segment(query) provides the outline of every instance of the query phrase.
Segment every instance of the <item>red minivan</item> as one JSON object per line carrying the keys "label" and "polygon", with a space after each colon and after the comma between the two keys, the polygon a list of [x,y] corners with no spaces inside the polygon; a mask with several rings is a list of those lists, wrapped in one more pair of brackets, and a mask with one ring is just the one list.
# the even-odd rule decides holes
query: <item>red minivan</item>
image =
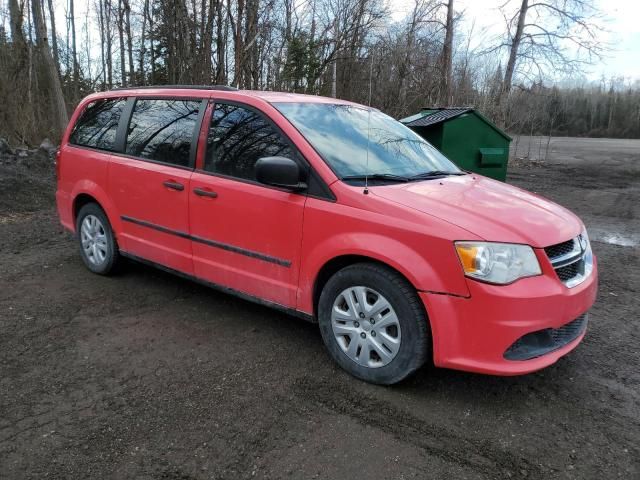
{"label": "red minivan", "polygon": [[92,272],[109,275],[124,257],[147,263],[318,323],[329,354],[343,369],[366,381],[389,385],[402,380],[430,359],[437,366],[500,375],[524,374],[548,366],[576,347],[587,331],[587,312],[597,296],[597,267],[584,225],[573,213],[543,198],[459,168],[411,130],[375,109],[336,99],[284,93],[234,90],[228,87],[155,87],[124,89],[90,95],[79,104],[64,135],[57,160],[57,205],[62,224],[77,235],[82,260]]}

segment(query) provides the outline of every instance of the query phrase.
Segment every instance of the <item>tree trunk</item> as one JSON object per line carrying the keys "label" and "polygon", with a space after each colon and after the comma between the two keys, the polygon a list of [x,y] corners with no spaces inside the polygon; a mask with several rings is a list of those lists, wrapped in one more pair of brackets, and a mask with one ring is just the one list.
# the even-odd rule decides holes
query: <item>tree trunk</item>
{"label": "tree trunk", "polygon": [[[316,0],[313,0],[311,10],[311,24],[309,38],[309,50],[310,58],[314,58],[315,53],[316,49],[316,30],[317,26],[316,17]],[[311,94],[315,93],[315,83],[314,74],[310,72],[306,76],[306,93]]]}
{"label": "tree trunk", "polygon": [[445,105],[449,105],[452,101],[452,51],[454,30],[453,19],[453,8],[454,0],[449,0],[447,6],[447,14],[445,40],[444,42],[442,54],[443,67],[442,78],[443,90]]}
{"label": "tree trunk", "polygon": [[43,17],[39,0],[32,0],[32,12],[34,23],[37,49],[42,58],[50,84],[53,105],[56,118],[56,125],[58,132],[62,132],[66,128],[68,121],[68,117],[64,98],[60,81],[54,60],[50,51]]}
{"label": "tree trunk", "polygon": [[189,29],[188,8],[185,0],[180,0],[175,2],[176,7],[175,16],[175,39],[173,43],[173,53],[172,72],[171,76],[173,84],[181,84],[191,79],[191,67],[192,52],[190,51],[189,34]]}
{"label": "tree trunk", "polygon": [[418,21],[418,12],[419,4],[416,2],[412,15],[407,37],[406,48],[403,59],[400,63],[398,69],[398,110],[405,113],[407,106],[407,89],[406,80],[408,73],[415,42],[415,34]]}
{"label": "tree trunk", "polygon": [[[27,24],[28,40],[27,44],[28,46],[28,87],[27,92],[28,104],[34,107],[33,96],[34,86],[37,82],[37,75],[34,75],[33,69],[34,67],[34,43],[33,39],[32,16],[31,7],[30,3],[27,3],[27,12],[28,26]],[[35,127],[35,118],[34,120],[34,129]],[[37,92],[37,84],[35,87]]]}
{"label": "tree trunk", "polygon": [[54,9],[52,0],[48,0],[48,7],[50,19],[51,26],[52,48],[53,57],[58,73],[60,72],[60,68],[58,52],[57,33],[56,34],[55,16]]}
{"label": "tree trunk", "polygon": [[103,88],[105,88],[107,84],[107,71],[105,55],[105,25],[104,6],[102,0],[98,0],[99,4],[98,16],[101,52],[101,64],[102,68]]}
{"label": "tree trunk", "polygon": [[242,55],[242,62],[244,69],[245,86],[252,89],[257,89],[259,81],[258,60],[258,53],[257,40],[258,30],[257,26],[258,22],[258,18],[259,0],[248,0],[246,7],[246,19],[245,38],[243,42],[244,48]]}
{"label": "tree trunk", "polygon": [[502,93],[509,93],[512,86],[512,81],[517,59],[519,47],[524,29],[528,7],[529,0],[522,0],[521,8],[518,15],[518,22],[515,34],[513,38],[510,50],[509,58],[506,69],[502,89]]}
{"label": "tree trunk", "polygon": [[151,34],[150,35],[149,43],[150,47],[150,63],[151,65],[150,82],[151,85],[155,85],[156,72],[155,63],[156,53],[154,39],[153,30],[154,32],[154,27],[153,16],[149,9],[148,13],[148,17],[149,25],[148,29]]}
{"label": "tree trunk", "polygon": [[121,83],[122,87],[127,86],[125,59],[126,52],[125,54],[124,29],[123,23],[124,21],[124,9],[122,4],[122,0],[118,0],[118,29],[120,52]]}
{"label": "tree trunk", "polygon": [[19,59],[17,71],[21,69],[24,64],[27,52],[27,46],[23,29],[23,13],[20,5],[17,0],[9,0],[11,36],[13,42]]}
{"label": "tree trunk", "polygon": [[[244,85],[242,80],[243,66],[243,52],[244,44],[243,46],[242,23],[244,12],[245,0],[237,0],[237,17],[235,22],[234,37],[234,74],[235,78],[233,84],[238,88]],[[229,12],[231,11],[231,7],[229,4]]]}
{"label": "tree trunk", "polygon": [[612,133],[614,122],[614,114],[616,103],[616,96],[615,92],[612,87],[609,93],[610,98],[609,103],[609,111],[607,123],[607,128],[608,136],[612,137]]}
{"label": "tree trunk", "polygon": [[69,0],[69,11],[70,29],[72,48],[73,77],[74,100],[79,100],[79,67],[77,55],[77,45],[75,23],[74,0]]}
{"label": "tree trunk", "polygon": [[337,98],[337,55],[336,57],[332,63],[332,67],[331,88],[331,97],[333,98]]}
{"label": "tree trunk", "polygon": [[92,68],[92,57],[91,52],[92,52],[90,31],[89,22],[89,13],[87,10],[85,17],[85,23],[84,27],[85,35],[85,45],[86,65],[87,69],[86,72],[86,76],[91,82],[93,77]]}
{"label": "tree trunk", "polygon": [[129,85],[135,84],[135,71],[133,57],[132,36],[131,31],[130,14],[131,10],[129,0],[123,0],[124,11],[125,17],[125,30],[127,38],[127,50],[129,73]]}
{"label": "tree trunk", "polygon": [[144,71],[146,48],[145,44],[146,40],[146,35],[147,21],[149,14],[149,0],[144,0],[143,21],[141,31],[140,51],[139,58],[139,71],[140,85],[145,85],[145,75]]}
{"label": "tree trunk", "polygon": [[113,66],[112,43],[112,31],[111,26],[112,12],[112,8],[110,0],[98,0],[100,1],[104,1],[104,8],[106,36],[106,52],[107,74],[107,85],[110,90],[113,86]]}
{"label": "tree trunk", "polygon": [[212,59],[213,29],[213,20],[215,16],[216,6],[216,0],[202,0],[202,13],[201,30],[203,34],[203,43],[200,55],[201,60],[200,77],[203,83],[209,84],[213,78]]}
{"label": "tree trunk", "polygon": [[340,38],[338,27],[338,20],[339,19],[335,18],[333,27],[334,43],[334,57],[332,62],[331,85],[331,98],[337,98],[337,61],[339,53],[340,42]]}
{"label": "tree trunk", "polygon": [[217,20],[216,33],[217,36],[216,41],[216,76],[215,80],[216,84],[222,85],[227,83],[225,63],[226,36],[223,28],[226,24],[223,19],[224,14],[223,11],[223,4],[222,0],[217,0],[216,5]]}

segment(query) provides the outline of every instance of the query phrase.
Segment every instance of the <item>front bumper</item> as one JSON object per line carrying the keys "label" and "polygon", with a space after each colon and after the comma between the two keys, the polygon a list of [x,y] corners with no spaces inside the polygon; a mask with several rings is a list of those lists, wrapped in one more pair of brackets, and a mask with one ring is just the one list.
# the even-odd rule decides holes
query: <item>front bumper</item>
{"label": "front bumper", "polygon": [[585,335],[585,328],[581,329],[564,342],[538,352],[532,356],[523,355],[519,359],[507,353],[518,340],[535,332],[546,331],[565,331],[567,325],[579,319],[595,302],[597,291],[597,266],[594,258],[594,268],[592,274],[581,284],[573,288],[568,288],[560,282],[552,269],[543,267],[543,275],[522,279],[510,285],[499,286],[468,280],[470,297],[466,298],[438,293],[420,292],[420,296],[425,305],[432,329],[434,362],[436,366],[497,375],[516,375],[529,373],[541,369],[554,363],[577,346]]}

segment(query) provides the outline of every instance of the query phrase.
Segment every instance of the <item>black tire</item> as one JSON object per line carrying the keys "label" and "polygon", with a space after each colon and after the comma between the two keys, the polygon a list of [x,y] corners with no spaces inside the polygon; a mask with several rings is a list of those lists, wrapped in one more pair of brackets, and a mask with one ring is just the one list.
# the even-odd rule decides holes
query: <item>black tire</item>
{"label": "black tire", "polygon": [[[413,373],[424,364],[429,357],[431,348],[431,339],[428,319],[423,305],[412,285],[394,270],[385,266],[373,263],[359,263],[347,267],[339,271],[331,277],[322,290],[318,306],[318,319],[322,338],[331,356],[341,367],[354,376],[371,383],[387,385],[399,382]],[[377,291],[391,304],[397,315],[401,331],[401,343],[396,355],[388,364],[375,368],[360,365],[350,358],[339,345],[333,332],[331,314],[335,300],[344,290],[357,286],[363,286]]]}
{"label": "black tire", "polygon": [[[76,221],[76,233],[80,254],[84,264],[91,272],[102,275],[109,275],[115,273],[121,261],[119,250],[116,239],[109,221],[106,215],[100,206],[95,203],[88,203],[82,207],[78,213]],[[91,260],[83,247],[81,230],[83,222],[90,215],[96,217],[100,222],[106,241],[107,251],[104,260],[96,263]]]}

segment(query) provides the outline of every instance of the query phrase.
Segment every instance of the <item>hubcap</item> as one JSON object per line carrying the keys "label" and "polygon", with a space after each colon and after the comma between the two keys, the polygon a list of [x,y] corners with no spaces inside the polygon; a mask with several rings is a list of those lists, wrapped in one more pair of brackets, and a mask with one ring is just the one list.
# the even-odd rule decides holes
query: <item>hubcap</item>
{"label": "hubcap", "polygon": [[353,361],[362,366],[376,368],[384,366],[391,362],[398,353],[401,341],[401,331],[398,318],[393,308],[386,298],[374,290],[363,286],[355,286],[345,290],[338,295],[333,304],[331,323],[335,338],[342,351]]}
{"label": "hubcap", "polygon": [[108,252],[108,246],[105,228],[99,219],[93,215],[87,215],[82,222],[80,235],[83,250],[88,260],[95,265],[101,265],[106,259]]}

